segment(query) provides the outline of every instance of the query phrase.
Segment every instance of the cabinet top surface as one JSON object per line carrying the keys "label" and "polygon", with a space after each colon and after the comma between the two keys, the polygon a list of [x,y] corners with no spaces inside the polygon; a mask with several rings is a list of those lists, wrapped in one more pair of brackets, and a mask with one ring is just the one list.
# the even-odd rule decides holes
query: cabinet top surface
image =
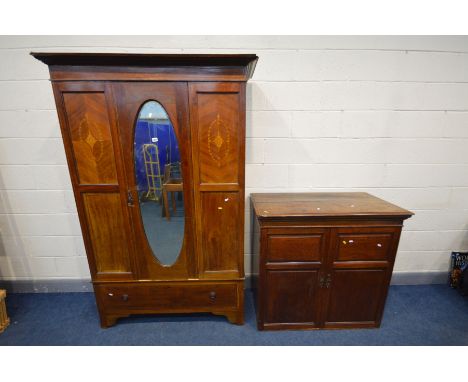
{"label": "cabinet top surface", "polygon": [[410,211],[406,210],[367,193],[359,192],[345,193],[255,193],[251,194],[251,198],[255,214],[261,219],[276,218],[305,217],[323,217],[376,216],[391,216],[403,218],[407,218],[414,214]]}

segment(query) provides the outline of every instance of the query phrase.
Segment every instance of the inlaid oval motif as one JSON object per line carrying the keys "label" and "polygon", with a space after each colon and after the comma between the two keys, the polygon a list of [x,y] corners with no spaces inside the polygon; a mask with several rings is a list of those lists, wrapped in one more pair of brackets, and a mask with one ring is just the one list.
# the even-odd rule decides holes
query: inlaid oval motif
{"label": "inlaid oval motif", "polygon": [[169,266],[175,263],[178,257],[182,246],[184,234],[184,201],[180,151],[176,135],[168,115],[162,105],[155,101],[148,101],[142,106],[136,122],[134,141],[135,179],[137,186],[140,211],[147,240],[156,259],[164,266]]}
{"label": "inlaid oval motif", "polygon": [[216,118],[210,125],[208,129],[208,150],[211,157],[216,163],[220,168],[223,161],[229,153],[230,145],[230,139],[229,128],[223,121],[218,113]]}

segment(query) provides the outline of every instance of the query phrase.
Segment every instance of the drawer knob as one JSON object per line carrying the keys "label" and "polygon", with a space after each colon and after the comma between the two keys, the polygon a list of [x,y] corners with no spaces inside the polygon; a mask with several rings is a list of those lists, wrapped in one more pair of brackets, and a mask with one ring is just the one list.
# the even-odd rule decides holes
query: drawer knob
{"label": "drawer knob", "polygon": [[210,301],[214,302],[216,299],[216,292],[212,291],[209,294]]}
{"label": "drawer knob", "polygon": [[378,242],[377,247],[381,248],[379,247],[382,247],[382,245],[383,244],[379,243]]}
{"label": "drawer knob", "polygon": [[127,295],[129,294],[123,294],[122,297],[123,302],[124,301],[128,301],[129,296]]}

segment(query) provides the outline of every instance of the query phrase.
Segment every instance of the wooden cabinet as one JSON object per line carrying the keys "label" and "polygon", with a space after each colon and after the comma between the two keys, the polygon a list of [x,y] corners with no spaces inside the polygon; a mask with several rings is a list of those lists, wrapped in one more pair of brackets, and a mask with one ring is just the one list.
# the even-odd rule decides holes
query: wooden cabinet
{"label": "wooden cabinet", "polygon": [[115,323],[117,318],[140,313],[203,312],[225,315],[232,323],[243,324],[243,270],[245,127],[245,83],[252,75],[257,59],[256,55],[162,55],[31,53],[35,57],[48,65],[57,108],[66,155],[102,326],[106,327]]}
{"label": "wooden cabinet", "polygon": [[257,320],[259,329],[296,329],[378,327],[380,324],[403,222],[411,216],[411,212],[365,193],[292,193],[288,194],[251,194],[251,201],[253,213],[252,264],[253,269],[258,269],[259,276],[254,282],[257,305]]}

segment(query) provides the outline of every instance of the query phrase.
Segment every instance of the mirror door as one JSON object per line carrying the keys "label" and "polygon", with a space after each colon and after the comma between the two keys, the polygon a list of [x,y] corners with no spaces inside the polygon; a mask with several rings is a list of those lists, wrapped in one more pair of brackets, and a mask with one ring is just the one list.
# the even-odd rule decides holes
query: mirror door
{"label": "mirror door", "polygon": [[130,212],[135,238],[139,278],[155,280],[161,279],[169,280],[196,276],[196,265],[193,248],[193,209],[192,178],[190,160],[190,131],[188,123],[187,90],[186,83],[135,82],[113,84],[114,96],[117,107],[121,142],[128,186],[128,207]]}

